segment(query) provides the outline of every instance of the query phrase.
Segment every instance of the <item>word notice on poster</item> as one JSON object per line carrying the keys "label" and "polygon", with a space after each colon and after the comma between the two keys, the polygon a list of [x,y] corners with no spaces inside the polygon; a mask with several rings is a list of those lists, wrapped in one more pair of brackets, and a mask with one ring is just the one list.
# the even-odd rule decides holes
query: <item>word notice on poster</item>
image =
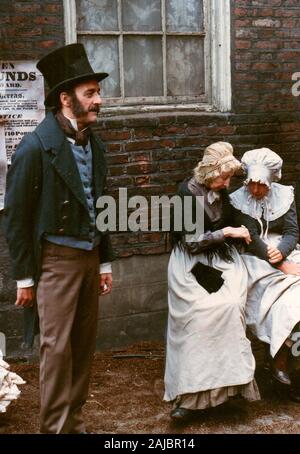
{"label": "word notice on poster", "polygon": [[0,209],[3,208],[3,202],[7,164],[11,163],[11,157],[20,141],[25,134],[32,131],[40,122],[45,117],[45,110],[43,102],[44,98],[44,86],[43,77],[36,67],[36,62],[32,61],[0,61]]}

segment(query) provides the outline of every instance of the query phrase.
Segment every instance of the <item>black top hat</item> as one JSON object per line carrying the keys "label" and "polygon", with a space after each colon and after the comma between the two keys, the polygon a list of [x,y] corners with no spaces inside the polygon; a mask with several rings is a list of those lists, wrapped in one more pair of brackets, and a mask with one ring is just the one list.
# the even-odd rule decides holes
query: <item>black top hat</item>
{"label": "black top hat", "polygon": [[49,107],[55,105],[57,100],[58,94],[63,91],[72,87],[77,84],[86,80],[93,79],[100,81],[107,77],[108,73],[95,73],[92,68],[88,60],[84,46],[80,43],[75,43],[57,49],[45,56],[37,63],[37,67],[43,75],[50,89],[50,90],[45,100],[45,105]]}

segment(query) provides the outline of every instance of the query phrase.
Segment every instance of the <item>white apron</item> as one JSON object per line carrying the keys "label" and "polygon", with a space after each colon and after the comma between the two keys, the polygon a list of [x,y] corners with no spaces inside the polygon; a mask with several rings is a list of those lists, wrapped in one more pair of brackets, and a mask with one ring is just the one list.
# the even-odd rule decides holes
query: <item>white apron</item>
{"label": "white apron", "polygon": [[208,266],[207,258],[202,253],[191,257],[185,252],[176,247],[171,254],[168,270],[168,279],[169,285],[168,300],[169,308],[167,342],[167,350],[165,376],[165,400],[170,401],[183,394],[200,392],[213,389],[250,383],[254,379],[255,362],[251,349],[250,342],[245,335],[245,308],[247,292],[247,272],[241,258],[235,249],[232,254],[234,259],[234,263],[227,263],[217,256],[213,258],[211,266],[223,272],[224,285],[215,293],[209,294],[204,288],[199,285],[191,271],[194,265],[199,261]]}
{"label": "white apron", "polygon": [[[300,276],[287,275],[275,268],[266,261],[249,254],[243,254],[241,255],[248,272],[248,292],[246,308],[246,321],[253,334],[262,341],[270,344],[270,352],[273,358],[281,346],[290,335],[295,326],[300,320]],[[300,251],[294,250],[287,258],[288,261],[294,262],[300,264]],[[279,235],[269,234],[268,244],[276,246],[279,242],[281,237]]]}

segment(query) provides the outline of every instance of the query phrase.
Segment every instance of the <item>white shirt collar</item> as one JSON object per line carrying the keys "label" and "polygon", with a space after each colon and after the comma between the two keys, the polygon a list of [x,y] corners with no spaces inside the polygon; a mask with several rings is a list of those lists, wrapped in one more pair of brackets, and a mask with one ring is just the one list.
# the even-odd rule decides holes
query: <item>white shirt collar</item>
{"label": "white shirt collar", "polygon": [[220,200],[220,192],[211,190],[209,190],[209,192],[207,194],[207,199],[209,204],[212,205],[216,200]]}
{"label": "white shirt collar", "polygon": [[263,217],[266,221],[272,221],[284,215],[289,209],[294,200],[294,188],[291,186],[287,186],[276,183],[272,183],[271,188],[266,196],[260,200],[254,199],[245,186],[242,187],[230,195],[231,203],[234,207],[255,219]]}
{"label": "white shirt collar", "polygon": [[71,123],[72,127],[77,131],[78,131],[77,119],[71,118],[64,114],[63,114]]}
{"label": "white shirt collar", "polygon": [[[77,119],[74,119],[70,118],[64,114],[63,114],[71,123],[72,127],[77,131],[78,131]],[[67,137],[67,140],[74,145],[75,144],[75,140],[73,138],[69,137]]]}

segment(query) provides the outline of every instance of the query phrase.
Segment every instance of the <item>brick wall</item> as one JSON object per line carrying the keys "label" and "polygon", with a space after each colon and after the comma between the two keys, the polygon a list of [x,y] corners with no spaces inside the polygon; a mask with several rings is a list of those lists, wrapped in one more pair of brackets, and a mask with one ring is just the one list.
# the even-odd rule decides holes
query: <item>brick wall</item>
{"label": "brick wall", "polygon": [[0,0],[0,59],[16,60],[20,59],[37,60],[48,52],[57,47],[64,45],[64,32],[63,9],[62,0],[38,0],[32,1],[28,0],[12,1]]}
{"label": "brick wall", "polygon": [[[246,150],[266,146],[277,152],[284,158],[283,177],[282,182],[292,184],[296,182],[300,168],[300,125],[298,112],[278,112],[229,114],[201,113],[150,115],[135,115],[130,117],[102,118],[96,130],[106,143],[109,168],[108,186],[110,195],[118,196],[118,187],[128,187],[128,195],[149,195],[174,194],[178,183],[191,174],[192,170],[200,159],[205,146],[219,140],[226,140],[233,144],[236,155],[240,157]],[[120,233],[112,235],[112,240],[119,257],[127,257],[134,254],[160,254],[166,251],[166,236],[162,233]]]}
{"label": "brick wall", "polygon": [[299,98],[291,97],[291,77],[294,72],[300,71],[300,5],[298,0],[234,0],[232,12],[233,36],[233,57],[232,62],[234,105],[234,111],[239,112],[253,113],[262,112],[290,111],[299,110]]}

